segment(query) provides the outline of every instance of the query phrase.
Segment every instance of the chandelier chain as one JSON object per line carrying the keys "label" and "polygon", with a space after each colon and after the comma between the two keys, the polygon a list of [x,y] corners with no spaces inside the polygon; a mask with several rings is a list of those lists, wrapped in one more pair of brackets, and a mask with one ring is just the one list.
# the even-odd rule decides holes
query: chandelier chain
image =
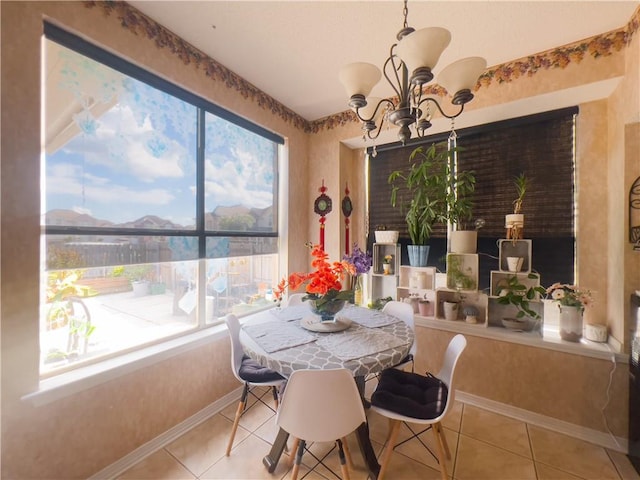
{"label": "chandelier chain", "polygon": [[404,0],[404,6],[403,10],[404,20],[403,28],[407,28],[408,27],[408,23],[407,19],[408,15],[408,0]]}

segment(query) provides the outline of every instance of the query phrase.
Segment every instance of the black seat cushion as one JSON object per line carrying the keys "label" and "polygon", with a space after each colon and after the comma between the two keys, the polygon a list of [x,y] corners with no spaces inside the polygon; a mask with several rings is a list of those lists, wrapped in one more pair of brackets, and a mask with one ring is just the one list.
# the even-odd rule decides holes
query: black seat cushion
{"label": "black seat cushion", "polygon": [[242,363],[239,370],[239,377],[246,381],[253,383],[261,383],[281,380],[285,380],[279,373],[261,365],[249,357],[245,355],[242,360]]}
{"label": "black seat cushion", "polygon": [[387,369],[381,373],[378,385],[371,398],[372,405],[403,415],[419,419],[432,419],[438,417],[444,410],[448,394],[448,388],[442,381],[432,376],[425,376],[410,372],[394,369]]}

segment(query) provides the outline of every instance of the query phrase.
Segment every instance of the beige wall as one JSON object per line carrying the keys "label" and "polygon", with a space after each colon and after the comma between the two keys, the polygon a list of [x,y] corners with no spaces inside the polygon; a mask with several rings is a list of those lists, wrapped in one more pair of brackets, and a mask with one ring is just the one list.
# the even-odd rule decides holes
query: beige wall
{"label": "beige wall", "polygon": [[[259,107],[257,100],[204,75],[194,64],[187,64],[145,35],[124,29],[116,11],[107,15],[101,7],[88,8],[80,2],[1,2],[2,158],[1,251],[2,469],[2,478],[77,478],[90,476],[237,387],[227,368],[229,353],[227,340],[207,345],[38,408],[20,398],[36,389],[38,384],[39,167],[40,47],[43,17],[166,78],[285,137],[288,156],[284,169],[291,179],[286,186],[284,241],[287,271],[308,269],[308,257],[303,242],[318,239],[317,217],[310,212],[322,178],[334,203],[334,214],[327,219],[327,249],[333,258],[344,250],[343,217],[339,214],[345,183],[349,181],[354,207],[352,240],[364,241],[364,187],[362,151],[351,151],[340,142],[360,134],[355,122],[310,133],[277,108]],[[547,70],[502,83],[495,81],[481,88],[470,108],[477,109],[619,75],[626,77],[611,98],[581,105],[580,131],[594,133],[578,137],[579,184],[593,187],[580,192],[580,207],[590,215],[581,218],[578,230],[580,282],[604,295],[599,299],[598,314],[621,342],[625,333],[623,315],[640,254],[632,254],[620,231],[625,231],[625,198],[631,181],[640,174],[637,155],[638,133],[638,33],[625,51],[596,59],[589,57],[564,69]],[[600,421],[601,391],[608,376],[609,362],[471,337],[468,357],[461,368],[462,390],[602,431]],[[625,436],[626,390],[624,367],[618,370],[612,386],[611,421],[615,433]],[[430,358],[438,358],[450,334],[421,328],[419,335],[420,363],[427,366]],[[595,224],[610,234],[591,235]]]}

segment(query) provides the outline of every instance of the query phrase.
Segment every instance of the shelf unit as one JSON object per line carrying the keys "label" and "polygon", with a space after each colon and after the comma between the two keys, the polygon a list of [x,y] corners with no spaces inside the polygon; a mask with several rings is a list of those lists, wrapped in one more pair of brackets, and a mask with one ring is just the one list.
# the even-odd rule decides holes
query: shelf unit
{"label": "shelf unit", "polygon": [[503,272],[509,272],[507,257],[522,257],[523,261],[522,266],[518,273],[529,273],[531,270],[532,240],[515,240],[501,239],[499,242],[499,269]]}
{"label": "shelf unit", "polygon": [[[397,298],[397,288],[400,269],[401,250],[399,244],[373,243],[373,255],[371,272],[370,276],[371,284],[370,296],[372,301],[382,298],[392,297],[393,299]],[[383,260],[386,255],[392,255],[393,259],[389,273],[385,274],[383,268]]]}

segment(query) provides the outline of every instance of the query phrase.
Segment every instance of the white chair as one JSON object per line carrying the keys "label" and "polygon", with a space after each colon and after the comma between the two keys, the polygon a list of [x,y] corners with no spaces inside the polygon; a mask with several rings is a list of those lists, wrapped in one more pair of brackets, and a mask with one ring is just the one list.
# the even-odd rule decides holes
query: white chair
{"label": "white chair", "polygon": [[[344,479],[349,479],[349,471],[345,463],[350,457],[347,450],[345,455],[346,443],[344,438],[358,428],[366,419],[361,397],[351,372],[345,369],[332,369],[328,370],[296,370],[289,377],[276,418],[276,424],[295,438],[292,454],[296,454],[291,480],[296,480],[307,442],[336,442],[339,451],[342,475]],[[333,449],[322,458],[313,457],[318,461],[314,467],[321,463]]]}
{"label": "white chair", "polygon": [[271,387],[275,404],[275,412],[278,408],[278,388],[286,380],[279,373],[262,366],[250,358],[246,355],[239,340],[240,324],[237,317],[232,314],[228,314],[225,318],[231,341],[231,360],[232,372],[237,379],[244,384],[243,390],[237,409],[230,437],[226,451],[226,455],[229,456],[232,448],[239,421],[246,409],[248,394],[253,395],[256,399],[270,408],[272,408],[261,399],[265,393],[257,395],[251,390],[255,387]]}
{"label": "white chair", "polygon": [[[383,307],[382,312],[400,319],[411,328],[411,330],[415,333],[414,311],[411,304],[399,301],[389,301]],[[392,368],[395,368],[404,370],[406,366],[411,365],[411,371],[414,371],[414,359],[417,349],[417,343],[414,341],[407,356],[398,364]]]}
{"label": "white chair", "polygon": [[301,305],[303,302],[303,297],[307,294],[301,293],[290,294],[287,301],[287,307]]}
{"label": "white chair", "polygon": [[377,480],[383,480],[402,422],[409,422],[415,424],[427,425],[426,429],[412,435],[409,439],[419,436],[431,427],[435,437],[442,480],[447,480],[446,459],[451,457],[441,425],[441,420],[446,416],[454,402],[454,372],[458,361],[467,344],[466,338],[459,333],[450,342],[445,353],[441,370],[436,376],[429,375],[423,376],[410,372],[392,369],[385,370],[381,375],[378,386],[372,397],[372,410],[389,419],[389,433],[381,462],[381,468]]}

